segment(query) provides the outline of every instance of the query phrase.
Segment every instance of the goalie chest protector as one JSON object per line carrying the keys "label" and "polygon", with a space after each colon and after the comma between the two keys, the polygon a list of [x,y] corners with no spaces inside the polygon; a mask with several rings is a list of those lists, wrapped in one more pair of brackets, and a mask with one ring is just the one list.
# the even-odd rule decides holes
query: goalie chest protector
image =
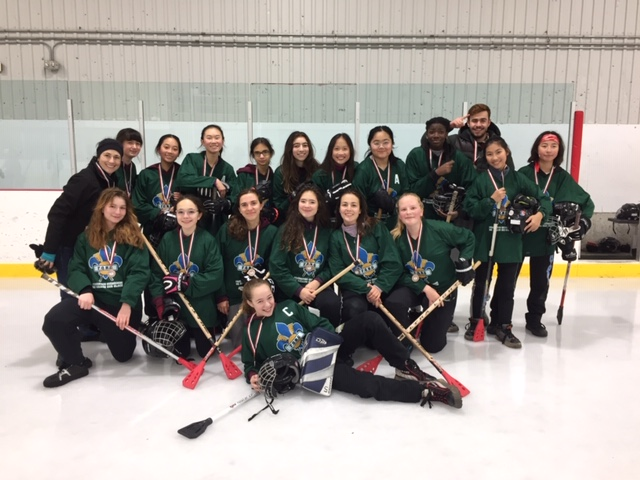
{"label": "goalie chest protector", "polygon": [[326,396],[330,396],[332,387],[334,367],[336,360],[338,350],[343,340],[341,336],[319,327],[308,334],[306,341],[304,350],[300,361],[302,366],[301,383],[303,388],[318,394]]}

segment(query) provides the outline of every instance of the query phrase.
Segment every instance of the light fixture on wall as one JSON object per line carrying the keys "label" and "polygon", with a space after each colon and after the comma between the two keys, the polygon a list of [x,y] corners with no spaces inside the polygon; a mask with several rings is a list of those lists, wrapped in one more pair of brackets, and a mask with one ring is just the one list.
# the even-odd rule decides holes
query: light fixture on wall
{"label": "light fixture on wall", "polygon": [[48,60],[44,62],[44,66],[45,70],[48,70],[52,72],[56,72],[60,69],[61,65],[60,63],[54,60]]}

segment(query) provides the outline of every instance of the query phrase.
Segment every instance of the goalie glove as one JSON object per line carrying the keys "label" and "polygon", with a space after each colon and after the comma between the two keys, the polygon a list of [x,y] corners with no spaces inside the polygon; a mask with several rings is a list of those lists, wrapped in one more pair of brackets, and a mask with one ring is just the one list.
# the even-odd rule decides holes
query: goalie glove
{"label": "goalie glove", "polygon": [[190,283],[189,273],[181,272],[177,274],[168,274],[163,277],[163,286],[165,294],[169,295],[181,292],[185,292],[188,288]]}
{"label": "goalie glove", "polygon": [[580,220],[579,225],[577,229],[569,233],[569,238],[574,241],[579,241],[583,239],[591,227],[591,223],[590,219],[581,216]]}
{"label": "goalie glove", "polygon": [[564,243],[560,241],[557,245],[562,255],[562,260],[570,262],[577,260],[577,253],[574,247],[574,242],[566,238]]}
{"label": "goalie glove", "polygon": [[374,197],[374,202],[377,207],[387,214],[392,214],[394,211],[396,205],[395,200],[386,190],[382,188],[375,192]]}

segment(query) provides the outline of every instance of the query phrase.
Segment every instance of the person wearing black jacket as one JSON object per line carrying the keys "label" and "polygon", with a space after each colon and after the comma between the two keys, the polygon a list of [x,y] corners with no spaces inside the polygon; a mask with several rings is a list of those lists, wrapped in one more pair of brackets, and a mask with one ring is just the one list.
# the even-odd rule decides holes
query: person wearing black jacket
{"label": "person wearing black jacket", "polygon": [[[85,168],[71,177],[63,188],[63,192],[55,201],[48,214],[48,225],[44,245],[41,253],[37,252],[44,266],[50,269],[56,267],[58,281],[67,286],[67,266],[72,256],[74,245],[78,236],[83,232],[88,224],[97,201],[103,190],[107,188],[116,186],[116,178],[114,174],[120,166],[123,152],[122,144],[114,139],[107,138],[98,143],[96,154]],[[67,295],[61,292],[61,298],[64,299]]]}

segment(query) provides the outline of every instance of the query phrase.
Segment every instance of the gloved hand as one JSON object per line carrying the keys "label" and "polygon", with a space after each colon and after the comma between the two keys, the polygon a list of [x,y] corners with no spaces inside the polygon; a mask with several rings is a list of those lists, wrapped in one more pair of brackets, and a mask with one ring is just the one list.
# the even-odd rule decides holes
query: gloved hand
{"label": "gloved hand", "polygon": [[463,286],[468,284],[475,279],[475,271],[472,267],[472,263],[468,259],[461,258],[454,262],[456,269],[456,274],[457,280],[461,282]]}
{"label": "gloved hand", "polygon": [[214,200],[209,199],[203,200],[203,206],[206,211],[210,214],[228,214],[231,210],[231,201],[226,198],[218,198]]}
{"label": "gloved hand", "polygon": [[173,321],[178,321],[181,311],[181,307],[179,303],[172,297],[163,297],[163,310],[161,318],[166,320]]}
{"label": "gloved hand", "polygon": [[256,190],[261,199],[264,200],[271,199],[273,193],[272,190],[272,180],[260,180],[256,186]]}
{"label": "gloved hand", "polygon": [[382,188],[375,192],[374,197],[374,202],[377,207],[387,214],[392,214],[394,211],[396,205],[395,200],[386,190]]}
{"label": "gloved hand", "polygon": [[176,215],[171,212],[162,211],[164,212],[159,213],[155,219],[154,218],[153,230],[157,231],[162,233],[170,231],[176,228],[178,224],[177,223]]}
{"label": "gloved hand", "polygon": [[557,245],[562,255],[562,259],[565,261],[573,261],[577,260],[577,253],[574,247],[574,242],[566,238],[564,243],[560,241]]}
{"label": "gloved hand", "polygon": [[269,224],[273,224],[278,220],[279,216],[279,210],[272,206],[266,206],[262,209],[260,214],[262,218],[266,219]]}
{"label": "gloved hand", "polygon": [[330,212],[334,212],[336,208],[336,204],[341,196],[342,192],[352,186],[351,182],[345,179],[344,178],[341,182],[335,185],[331,188],[326,190],[325,195],[325,201]]}
{"label": "gloved hand", "polygon": [[168,274],[163,277],[163,287],[166,295],[169,295],[177,293],[186,291],[188,289],[190,282],[189,273],[181,272],[177,274]]}
{"label": "gloved hand", "polygon": [[583,239],[588,231],[591,227],[591,223],[590,219],[581,216],[578,229],[574,231],[569,233],[569,238],[574,241],[579,241]]}

